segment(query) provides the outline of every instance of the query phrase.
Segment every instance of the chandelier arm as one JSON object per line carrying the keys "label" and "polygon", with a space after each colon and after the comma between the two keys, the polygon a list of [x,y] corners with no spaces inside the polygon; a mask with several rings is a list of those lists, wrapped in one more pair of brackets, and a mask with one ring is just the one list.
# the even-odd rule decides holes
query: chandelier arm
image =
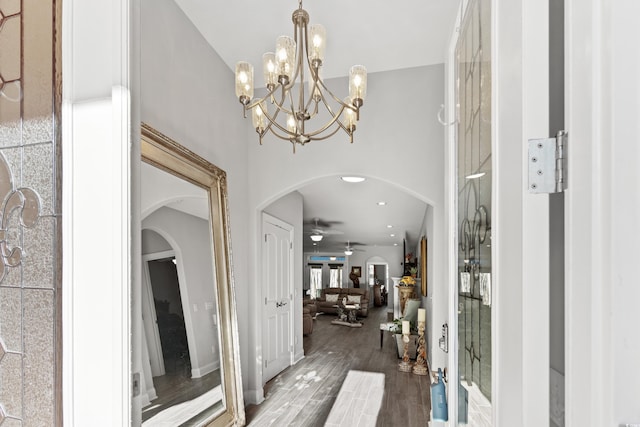
{"label": "chandelier arm", "polygon": [[272,88],[274,89],[269,90],[267,94],[263,97],[255,100],[244,107],[248,110],[252,109],[263,102],[267,100],[267,98],[272,97],[273,97],[273,95],[276,91],[281,85],[282,84],[278,83]]}
{"label": "chandelier arm", "polygon": [[274,126],[281,131],[288,135],[294,136],[296,135],[290,132],[280,124],[277,121],[277,117],[280,111],[284,111],[286,110],[276,109],[275,113],[272,117],[268,112],[264,112],[264,116],[266,117],[269,122],[269,126],[265,127],[265,132],[269,130],[274,134],[279,137],[283,139],[289,139],[287,138],[283,138],[277,135],[272,126]]}
{"label": "chandelier arm", "polygon": [[306,134],[308,135],[303,135],[306,137],[311,141],[315,141],[324,140],[336,134],[340,129],[341,128],[336,126],[334,130],[333,130],[328,134],[321,137],[317,137],[312,134],[312,135]]}
{"label": "chandelier arm", "polygon": [[332,119],[328,122],[321,128],[315,131],[306,134],[306,136],[312,137],[316,135],[320,134],[325,131],[329,128],[335,123],[341,124],[339,120],[340,116],[344,108],[345,107],[341,107],[340,111],[337,115],[333,115],[333,113],[331,113],[332,115]]}
{"label": "chandelier arm", "polygon": [[[322,80],[318,79],[318,83],[321,87],[325,91],[338,103],[343,106],[348,107],[349,105],[345,103],[340,99],[334,95],[332,91],[326,86]],[[320,92],[322,96],[323,94],[323,90],[321,90]]]}
{"label": "chandelier arm", "polygon": [[[307,24],[300,26],[300,33],[301,39],[299,53],[299,69],[302,69],[303,61],[304,57],[308,61],[307,31]],[[306,115],[307,110],[304,102],[305,86],[304,72],[300,71],[299,74],[299,81],[298,96],[299,100],[298,107],[299,113]],[[304,120],[302,120],[302,126],[303,128],[302,133],[304,133]]]}

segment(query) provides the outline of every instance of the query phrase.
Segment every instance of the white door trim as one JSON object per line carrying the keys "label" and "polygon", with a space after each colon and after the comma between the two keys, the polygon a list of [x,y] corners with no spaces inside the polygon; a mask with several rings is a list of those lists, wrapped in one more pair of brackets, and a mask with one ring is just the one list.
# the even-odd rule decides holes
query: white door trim
{"label": "white door trim", "polygon": [[522,203],[522,237],[523,241],[522,262],[522,292],[523,350],[522,354],[523,378],[523,427],[536,427],[549,424],[550,414],[549,405],[550,329],[550,303],[549,299],[550,279],[549,196],[545,194],[532,194],[528,192],[528,150],[527,143],[529,139],[549,137],[549,1],[523,0],[523,44],[522,48],[523,66],[523,126],[522,185],[523,192]]}
{"label": "white door trim", "polygon": [[[132,379],[130,374],[131,288],[131,160],[132,143],[130,113],[130,32],[131,0],[100,1],[96,0],[65,0],[62,4],[62,209],[62,246],[64,250],[62,273],[62,383],[63,394],[62,407],[64,425],[96,425],[96,414],[101,414],[99,425],[129,425],[131,420]],[[106,365],[109,369],[95,369]]]}

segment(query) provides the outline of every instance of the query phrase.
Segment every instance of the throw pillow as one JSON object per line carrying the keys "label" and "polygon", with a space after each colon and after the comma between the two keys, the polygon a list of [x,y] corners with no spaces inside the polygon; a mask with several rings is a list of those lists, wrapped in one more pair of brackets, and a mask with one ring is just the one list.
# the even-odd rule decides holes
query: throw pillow
{"label": "throw pillow", "polygon": [[361,298],[361,296],[359,295],[347,295],[347,302],[349,303],[356,304],[360,304]]}
{"label": "throw pillow", "polygon": [[337,302],[339,294],[326,294],[326,301],[329,302]]}
{"label": "throw pillow", "polygon": [[413,323],[417,323],[417,311],[421,304],[421,300],[417,299],[406,300],[405,307],[404,320],[407,320]]}

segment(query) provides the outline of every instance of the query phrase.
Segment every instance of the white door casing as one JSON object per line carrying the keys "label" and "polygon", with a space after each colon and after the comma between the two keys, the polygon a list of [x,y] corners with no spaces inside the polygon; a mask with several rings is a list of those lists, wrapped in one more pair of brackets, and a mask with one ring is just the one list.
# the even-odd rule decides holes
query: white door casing
{"label": "white door casing", "polygon": [[160,376],[165,374],[165,369],[162,349],[157,321],[157,314],[155,308],[153,292],[149,271],[148,262],[156,259],[160,259],[175,256],[174,251],[167,251],[165,252],[149,255],[143,255],[142,260],[142,313],[143,329],[148,349],[150,365],[153,377]]}
{"label": "white door casing", "polygon": [[293,342],[294,327],[293,320],[293,252],[292,247],[294,227],[267,214],[263,214],[262,229],[263,229],[262,272],[263,293],[262,298],[263,304],[262,321],[263,361],[263,384],[292,364],[294,355]]}

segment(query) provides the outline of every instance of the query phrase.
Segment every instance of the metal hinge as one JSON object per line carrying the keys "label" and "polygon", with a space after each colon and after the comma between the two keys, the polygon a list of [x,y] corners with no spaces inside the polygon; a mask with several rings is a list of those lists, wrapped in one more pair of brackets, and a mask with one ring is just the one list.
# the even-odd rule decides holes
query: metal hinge
{"label": "metal hinge", "polygon": [[546,194],[562,192],[567,189],[566,171],[567,165],[567,135],[566,131],[559,131],[555,138],[535,139],[528,140],[528,187],[529,193],[541,193]]}

